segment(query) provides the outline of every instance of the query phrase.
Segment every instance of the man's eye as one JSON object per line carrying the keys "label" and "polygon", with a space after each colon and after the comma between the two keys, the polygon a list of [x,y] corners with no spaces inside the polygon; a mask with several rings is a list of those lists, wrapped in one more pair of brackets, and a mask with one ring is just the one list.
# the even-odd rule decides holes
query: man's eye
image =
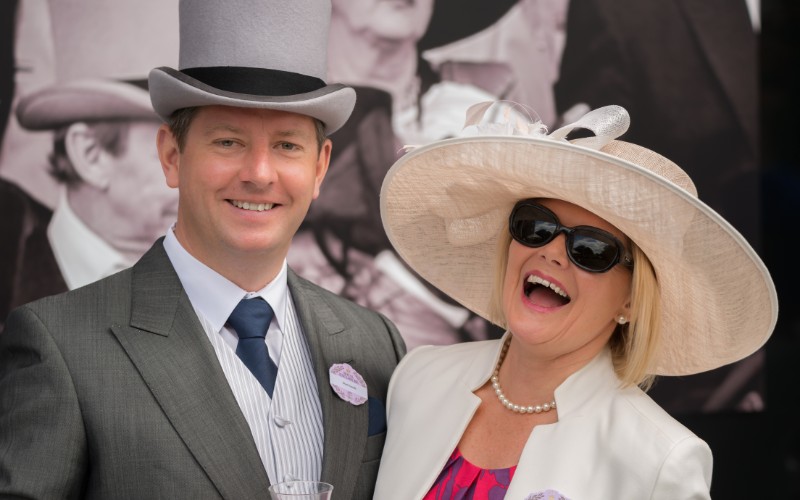
{"label": "man's eye", "polygon": [[289,151],[294,151],[300,148],[295,144],[286,142],[282,142],[281,144],[280,142],[280,147],[282,150]]}
{"label": "man's eye", "polygon": [[229,148],[234,146],[235,144],[236,143],[232,140],[226,139],[222,139],[216,141],[217,144],[225,148]]}

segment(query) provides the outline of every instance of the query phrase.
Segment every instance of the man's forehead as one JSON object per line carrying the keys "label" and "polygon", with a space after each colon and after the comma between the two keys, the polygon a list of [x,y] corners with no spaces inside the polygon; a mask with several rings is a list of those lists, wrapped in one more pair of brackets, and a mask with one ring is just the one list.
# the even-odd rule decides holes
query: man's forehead
{"label": "man's forehead", "polygon": [[315,120],[310,116],[287,111],[268,109],[222,106],[200,106],[195,121],[203,122],[204,128],[218,128],[239,129],[259,123],[266,125],[273,124],[282,128],[302,130],[313,130]]}

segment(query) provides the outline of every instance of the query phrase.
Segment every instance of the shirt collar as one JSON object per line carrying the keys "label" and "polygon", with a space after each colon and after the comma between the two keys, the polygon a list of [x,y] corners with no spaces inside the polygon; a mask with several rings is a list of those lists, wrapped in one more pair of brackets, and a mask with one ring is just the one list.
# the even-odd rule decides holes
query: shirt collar
{"label": "shirt collar", "polygon": [[274,312],[274,317],[279,329],[283,329],[288,291],[287,264],[285,259],[277,276],[261,290],[249,292],[244,290],[191,255],[181,244],[175,235],[174,226],[169,229],[163,242],[165,250],[193,306],[213,327],[215,332],[219,332],[238,303],[244,298],[261,297],[269,303]]}
{"label": "shirt collar", "polygon": [[87,226],[73,211],[69,205],[65,189],[61,194],[56,208],[47,229],[48,239],[60,270],[69,289],[74,289],[88,284],[131,266],[134,263],[127,259]]}

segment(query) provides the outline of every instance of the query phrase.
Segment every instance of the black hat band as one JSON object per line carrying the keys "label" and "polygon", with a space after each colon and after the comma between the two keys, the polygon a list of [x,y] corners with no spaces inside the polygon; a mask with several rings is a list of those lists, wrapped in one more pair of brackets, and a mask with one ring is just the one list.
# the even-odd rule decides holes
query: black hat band
{"label": "black hat band", "polygon": [[318,78],[287,71],[259,68],[227,66],[220,67],[204,67],[190,68],[179,70],[184,74],[205,84],[224,91],[236,93],[266,96],[284,96],[301,94],[318,90],[326,86],[325,82]]}

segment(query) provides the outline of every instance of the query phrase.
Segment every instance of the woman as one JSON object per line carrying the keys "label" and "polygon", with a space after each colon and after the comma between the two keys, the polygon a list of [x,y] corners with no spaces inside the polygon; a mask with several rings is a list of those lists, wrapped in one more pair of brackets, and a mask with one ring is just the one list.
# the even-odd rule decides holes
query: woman
{"label": "woman", "polygon": [[[406,356],[393,375],[388,397],[388,431],[375,499],[466,498],[673,499],[708,498],[713,458],[707,445],[658,406],[643,392],[657,375],[684,375],[709,370],[738,360],[757,350],[769,338],[777,317],[777,298],[768,272],[747,242],[715,212],[698,200],[690,179],[678,166],[651,151],[615,139],[628,128],[628,114],[618,106],[602,108],[546,137],[538,126],[519,123],[481,123],[488,104],[470,110],[464,136],[425,146],[407,154],[390,169],[382,189],[382,215],[387,233],[398,252],[416,272],[471,310],[508,330],[501,340],[416,349]],[[588,130],[592,136],[572,140],[569,134]]]}

